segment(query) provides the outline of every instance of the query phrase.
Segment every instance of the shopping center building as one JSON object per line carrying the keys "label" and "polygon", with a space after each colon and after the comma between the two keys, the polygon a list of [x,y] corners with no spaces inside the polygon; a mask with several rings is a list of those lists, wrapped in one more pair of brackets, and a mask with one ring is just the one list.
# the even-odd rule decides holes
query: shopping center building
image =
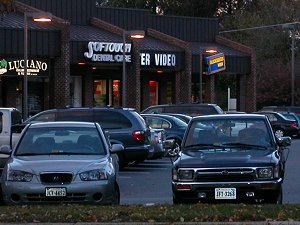
{"label": "shopping center building", "polygon": [[[24,103],[23,96],[27,98],[29,115],[51,108],[60,108],[69,105],[76,106],[123,106],[135,108],[139,111],[151,105],[169,103],[192,102],[218,103],[223,109],[228,110],[227,100],[237,100],[232,109],[249,112],[256,110],[256,82],[255,53],[252,48],[224,38],[219,33],[219,26],[218,19],[212,18],[184,17],[156,15],[147,10],[101,7],[97,0],[45,0],[41,1],[31,0],[18,0],[9,12],[0,13],[0,107],[15,107],[22,110]],[[33,12],[42,13],[51,13],[52,17],[51,23],[43,24],[32,21]],[[142,32],[146,35],[141,39],[134,39],[129,36],[135,32]],[[27,61],[26,71],[24,71],[25,50]],[[224,76],[229,83],[221,85]],[[27,88],[24,84],[25,73]],[[218,52],[208,53],[212,49]],[[27,93],[23,94],[26,87]]]}

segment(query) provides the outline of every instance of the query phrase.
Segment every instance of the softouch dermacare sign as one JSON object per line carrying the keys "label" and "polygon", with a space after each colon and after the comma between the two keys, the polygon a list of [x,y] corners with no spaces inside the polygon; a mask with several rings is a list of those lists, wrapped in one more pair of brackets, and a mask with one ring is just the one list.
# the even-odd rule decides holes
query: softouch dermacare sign
{"label": "softouch dermacare sign", "polygon": [[225,61],[225,57],[223,53],[219,53],[214,55],[206,57],[205,58],[205,62],[208,67],[207,66],[207,71],[206,71],[208,75],[216,73],[222,71],[226,69]]}

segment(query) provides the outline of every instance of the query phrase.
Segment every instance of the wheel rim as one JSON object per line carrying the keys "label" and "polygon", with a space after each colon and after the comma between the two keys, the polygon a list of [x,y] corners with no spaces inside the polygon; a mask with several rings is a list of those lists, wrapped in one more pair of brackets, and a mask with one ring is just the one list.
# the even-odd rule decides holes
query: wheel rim
{"label": "wheel rim", "polygon": [[275,131],[275,135],[278,139],[279,138],[283,137],[283,131],[281,130],[277,130]]}
{"label": "wheel rim", "polygon": [[173,157],[177,156],[180,150],[180,146],[176,141],[175,145],[176,143],[176,147],[174,149],[170,149],[168,153],[169,155],[169,156]]}

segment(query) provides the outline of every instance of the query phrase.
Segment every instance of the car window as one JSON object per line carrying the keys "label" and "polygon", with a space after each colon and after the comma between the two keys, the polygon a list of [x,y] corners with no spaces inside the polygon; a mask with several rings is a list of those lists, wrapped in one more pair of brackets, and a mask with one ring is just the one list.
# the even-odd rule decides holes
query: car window
{"label": "car window", "polygon": [[278,120],[273,114],[266,114],[266,115],[270,121],[274,122]]}
{"label": "car window", "polygon": [[74,110],[67,111],[69,110],[65,110],[63,111],[59,111],[57,114],[57,121],[74,121],[89,122],[93,122],[93,114],[92,110],[76,110],[72,111]]}
{"label": "car window", "polygon": [[268,129],[265,120],[259,119],[207,119],[203,120],[194,120],[191,124],[187,133],[186,143],[183,145],[187,146],[191,146],[199,144],[203,144],[220,146],[223,144],[246,144],[257,145],[266,147],[271,145],[270,131]]}
{"label": "car window", "polygon": [[94,120],[100,124],[103,129],[113,129],[130,128],[133,126],[129,118],[126,117],[126,116],[119,112],[108,110],[110,111],[102,110],[95,110],[94,113]]}
{"label": "car window", "polygon": [[30,154],[35,155],[53,154],[88,155],[93,155],[106,154],[103,142],[102,141],[97,130],[92,128],[68,127],[50,127],[48,128],[28,129],[17,148],[14,155],[26,155]]}
{"label": "car window", "polygon": [[22,116],[20,112],[15,110],[13,111],[12,111],[11,115],[12,121],[12,125],[18,124],[22,123]]}
{"label": "car window", "polygon": [[144,113],[163,113],[163,108],[161,107],[153,107],[148,109],[144,111],[142,112]]}
{"label": "car window", "polygon": [[47,112],[39,114],[38,114],[32,117],[31,117],[27,120],[26,121],[26,122],[39,121],[55,121],[55,114],[57,113],[53,112]]}
{"label": "car window", "polygon": [[157,129],[161,129],[162,127],[162,120],[157,118],[153,118],[145,117],[145,120],[148,125],[152,128]]}

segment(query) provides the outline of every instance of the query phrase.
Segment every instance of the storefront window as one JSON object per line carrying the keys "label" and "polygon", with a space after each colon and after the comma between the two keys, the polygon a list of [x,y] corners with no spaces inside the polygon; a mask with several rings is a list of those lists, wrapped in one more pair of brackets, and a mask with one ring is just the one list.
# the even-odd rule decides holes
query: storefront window
{"label": "storefront window", "polygon": [[48,91],[48,84],[50,83],[45,81],[49,79],[43,78],[33,78],[35,79],[31,79],[28,83],[28,110],[29,116],[32,116],[39,112],[44,110],[44,109],[49,107],[47,103]]}
{"label": "storefront window", "polygon": [[113,80],[113,98],[112,100],[113,106],[121,106],[120,91],[120,80]]}
{"label": "storefront window", "polygon": [[172,104],[172,92],[173,94],[172,89],[172,82],[167,82],[167,102],[168,104]]}
{"label": "storefront window", "polygon": [[70,94],[72,103],[72,106],[77,107],[81,107],[82,105],[82,78],[79,76],[71,76],[70,90]]}
{"label": "storefront window", "polygon": [[106,106],[106,80],[94,80],[94,106]]}
{"label": "storefront window", "polygon": [[156,81],[149,81],[150,98],[150,105],[157,105],[158,103],[158,82]]}

